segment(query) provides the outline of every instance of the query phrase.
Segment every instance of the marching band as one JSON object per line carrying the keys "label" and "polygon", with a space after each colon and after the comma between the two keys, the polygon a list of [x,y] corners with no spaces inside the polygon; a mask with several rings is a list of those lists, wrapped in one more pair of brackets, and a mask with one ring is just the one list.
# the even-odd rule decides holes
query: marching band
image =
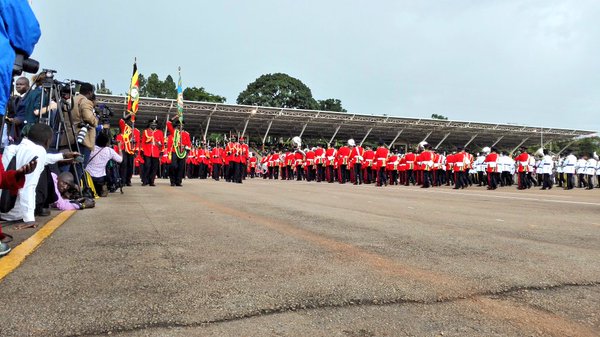
{"label": "marching band", "polygon": [[[141,136],[141,146],[136,146],[137,155],[133,165],[145,167],[141,170],[143,185],[154,185],[155,162],[160,157],[160,165],[169,168],[174,157],[185,162],[185,173],[188,178],[206,179],[210,177],[217,181],[222,178],[229,182],[242,183],[243,179],[260,177],[264,179],[301,180],[333,183],[372,184],[376,186],[399,185],[417,185],[427,189],[433,186],[451,186],[455,189],[463,189],[473,185],[486,187],[490,190],[514,185],[521,190],[539,186],[541,190],[551,189],[554,185],[566,189],[581,188],[592,189],[600,186],[600,161],[596,153],[584,153],[578,158],[568,149],[562,157],[542,148],[531,155],[523,146],[513,154],[485,146],[479,153],[471,153],[460,147],[451,152],[439,151],[426,142],[419,143],[415,151],[401,152],[389,149],[381,142],[376,149],[356,143],[352,138],[337,149],[329,144],[319,144],[313,147],[303,147],[300,137],[294,137],[290,148],[268,150],[257,156],[257,150],[252,151],[243,138],[230,137],[228,144],[210,146],[204,142],[190,142],[186,131],[176,145],[173,140],[174,132],[172,125],[168,131],[170,139],[164,143],[160,129],[156,131],[156,121],[152,121]],[[172,185],[180,185],[182,172],[179,168],[174,181],[174,172],[167,169],[161,176],[166,177],[170,173]],[[176,146],[184,147],[186,157],[176,156]],[[117,138],[121,141],[133,138],[128,134]],[[121,143],[122,148],[129,148]]]}

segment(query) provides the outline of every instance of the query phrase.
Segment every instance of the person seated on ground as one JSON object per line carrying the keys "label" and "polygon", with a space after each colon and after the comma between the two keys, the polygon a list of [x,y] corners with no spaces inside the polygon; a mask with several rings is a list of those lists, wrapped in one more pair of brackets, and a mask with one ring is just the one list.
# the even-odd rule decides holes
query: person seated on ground
{"label": "person seated on ground", "polygon": [[55,187],[55,191],[57,195],[57,201],[52,204],[53,207],[59,210],[77,210],[89,208],[93,208],[95,205],[95,201],[89,198],[81,197],[79,186],[75,183],[75,179],[72,173],[68,172],[63,172],[58,176],[52,172],[51,174]]}
{"label": "person seated on ground", "polygon": [[52,129],[48,125],[38,123],[31,126],[26,136],[19,145],[11,145],[5,148],[4,154],[2,158],[2,163],[6,168],[14,156],[16,156],[16,167],[21,167],[37,159],[39,163],[31,173],[25,175],[25,182],[23,188],[19,190],[16,202],[14,208],[8,212],[4,213],[0,213],[0,217],[4,220],[19,222],[23,220],[24,224],[14,227],[18,229],[36,227],[35,217],[36,201],[36,188],[41,175],[46,165],[53,164],[59,161],[67,159],[73,159],[81,155],[76,152],[72,152],[51,154],[46,151],[50,144],[53,133]]}
{"label": "person seated on ground", "polygon": [[[17,170],[10,170],[6,171],[1,159],[2,155],[0,153],[0,189],[9,191],[12,195],[16,195],[19,189],[23,187],[25,183],[25,175],[33,172],[37,164],[36,160],[29,162],[25,165],[21,167]],[[5,255],[9,253],[12,249],[5,243],[0,241],[0,257]],[[4,235],[2,232],[2,228],[0,225],[0,239],[4,239]]]}
{"label": "person seated on ground", "polygon": [[90,155],[90,159],[85,169],[90,175],[94,184],[95,189],[100,197],[104,197],[108,196],[108,192],[106,166],[110,159],[118,163],[122,162],[121,148],[117,154],[109,145],[109,137],[104,133],[100,133],[96,139],[96,144],[93,151]]}

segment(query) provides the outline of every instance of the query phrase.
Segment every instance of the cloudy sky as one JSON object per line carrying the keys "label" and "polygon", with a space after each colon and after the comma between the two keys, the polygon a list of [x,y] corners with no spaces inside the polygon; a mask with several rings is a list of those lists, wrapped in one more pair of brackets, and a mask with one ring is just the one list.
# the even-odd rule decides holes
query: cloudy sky
{"label": "cloudy sky", "polygon": [[32,6],[42,27],[42,37],[32,57],[39,59],[44,67],[58,70],[57,78],[75,78],[96,83],[103,79],[115,94],[127,92],[133,59],[137,56],[139,69],[145,76],[155,71],[162,79],[168,74],[176,75],[177,67],[181,66],[184,85],[205,87],[207,91],[227,97],[227,103],[235,103],[238,94],[261,74],[283,72],[299,79],[311,88],[315,99],[338,98],[349,112],[417,117],[430,117],[432,113],[445,115],[451,119],[523,124],[547,127],[577,128],[595,131],[600,129],[600,0],[532,0],[528,1],[492,0],[378,0],[370,1],[346,0],[158,1],[154,0],[102,1],[32,0]]}

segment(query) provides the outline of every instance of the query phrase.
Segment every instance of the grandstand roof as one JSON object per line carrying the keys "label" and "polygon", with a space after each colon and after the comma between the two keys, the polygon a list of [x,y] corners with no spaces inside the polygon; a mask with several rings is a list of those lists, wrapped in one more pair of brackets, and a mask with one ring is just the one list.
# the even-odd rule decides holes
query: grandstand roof
{"label": "grandstand roof", "polygon": [[[416,144],[426,139],[433,146],[441,144],[440,148],[467,145],[471,148],[496,145],[502,148],[513,148],[522,144],[527,146],[559,140],[569,140],[579,136],[593,135],[596,131],[542,127],[462,121],[361,114],[253,106],[185,101],[185,127],[193,137],[201,137],[205,134],[233,132],[243,134],[253,142],[261,144],[267,135],[288,138],[300,136],[304,139],[320,139],[326,142],[335,139],[343,141],[353,137],[358,144],[364,139],[370,142],[383,141],[387,144]],[[159,123],[164,123],[168,114],[171,118],[177,113],[176,100],[152,98],[140,98],[136,123],[143,128],[149,120],[158,117]],[[111,122],[117,126],[122,111],[126,109],[126,96],[97,95],[97,103],[109,106],[116,114]]]}

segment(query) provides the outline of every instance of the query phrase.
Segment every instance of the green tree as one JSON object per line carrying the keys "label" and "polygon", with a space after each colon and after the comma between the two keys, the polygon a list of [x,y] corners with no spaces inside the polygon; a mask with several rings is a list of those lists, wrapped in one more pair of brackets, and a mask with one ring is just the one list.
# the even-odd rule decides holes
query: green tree
{"label": "green tree", "polygon": [[177,97],[177,87],[171,75],[167,75],[166,79],[162,83],[162,92],[163,98],[176,99]]}
{"label": "green tree", "polygon": [[161,81],[156,73],[152,73],[148,78],[147,83],[145,87],[145,91],[146,91],[148,97],[163,98],[165,98],[163,94],[162,93],[162,86],[163,88],[162,81]]}
{"label": "green tree", "polygon": [[106,80],[102,79],[101,83],[96,85],[96,93],[100,94],[104,94],[111,95],[112,93],[112,91],[110,89],[106,88],[105,81]]}
{"label": "green tree", "polygon": [[138,77],[139,86],[138,88],[140,96],[141,97],[147,97],[148,95],[146,89],[147,81],[143,74],[140,73]]}
{"label": "green tree", "polygon": [[448,120],[448,117],[442,116],[444,115],[432,114],[431,117],[432,119],[447,120]]}
{"label": "green tree", "polygon": [[344,112],[348,112],[342,106],[341,100],[337,99],[329,98],[330,99],[320,100],[318,102],[319,106],[319,110],[327,111]]}
{"label": "green tree", "polygon": [[188,87],[183,90],[183,97],[185,100],[196,101],[209,102],[220,103],[224,103],[226,100],[226,98],[221,96],[212,94],[205,91],[203,87],[198,88],[196,87]]}
{"label": "green tree", "polygon": [[240,93],[237,99],[237,104],[268,106],[272,107],[310,109],[317,109],[319,105],[313,97],[310,89],[301,81],[286,74],[280,73],[262,75],[247,86],[247,89]]}

